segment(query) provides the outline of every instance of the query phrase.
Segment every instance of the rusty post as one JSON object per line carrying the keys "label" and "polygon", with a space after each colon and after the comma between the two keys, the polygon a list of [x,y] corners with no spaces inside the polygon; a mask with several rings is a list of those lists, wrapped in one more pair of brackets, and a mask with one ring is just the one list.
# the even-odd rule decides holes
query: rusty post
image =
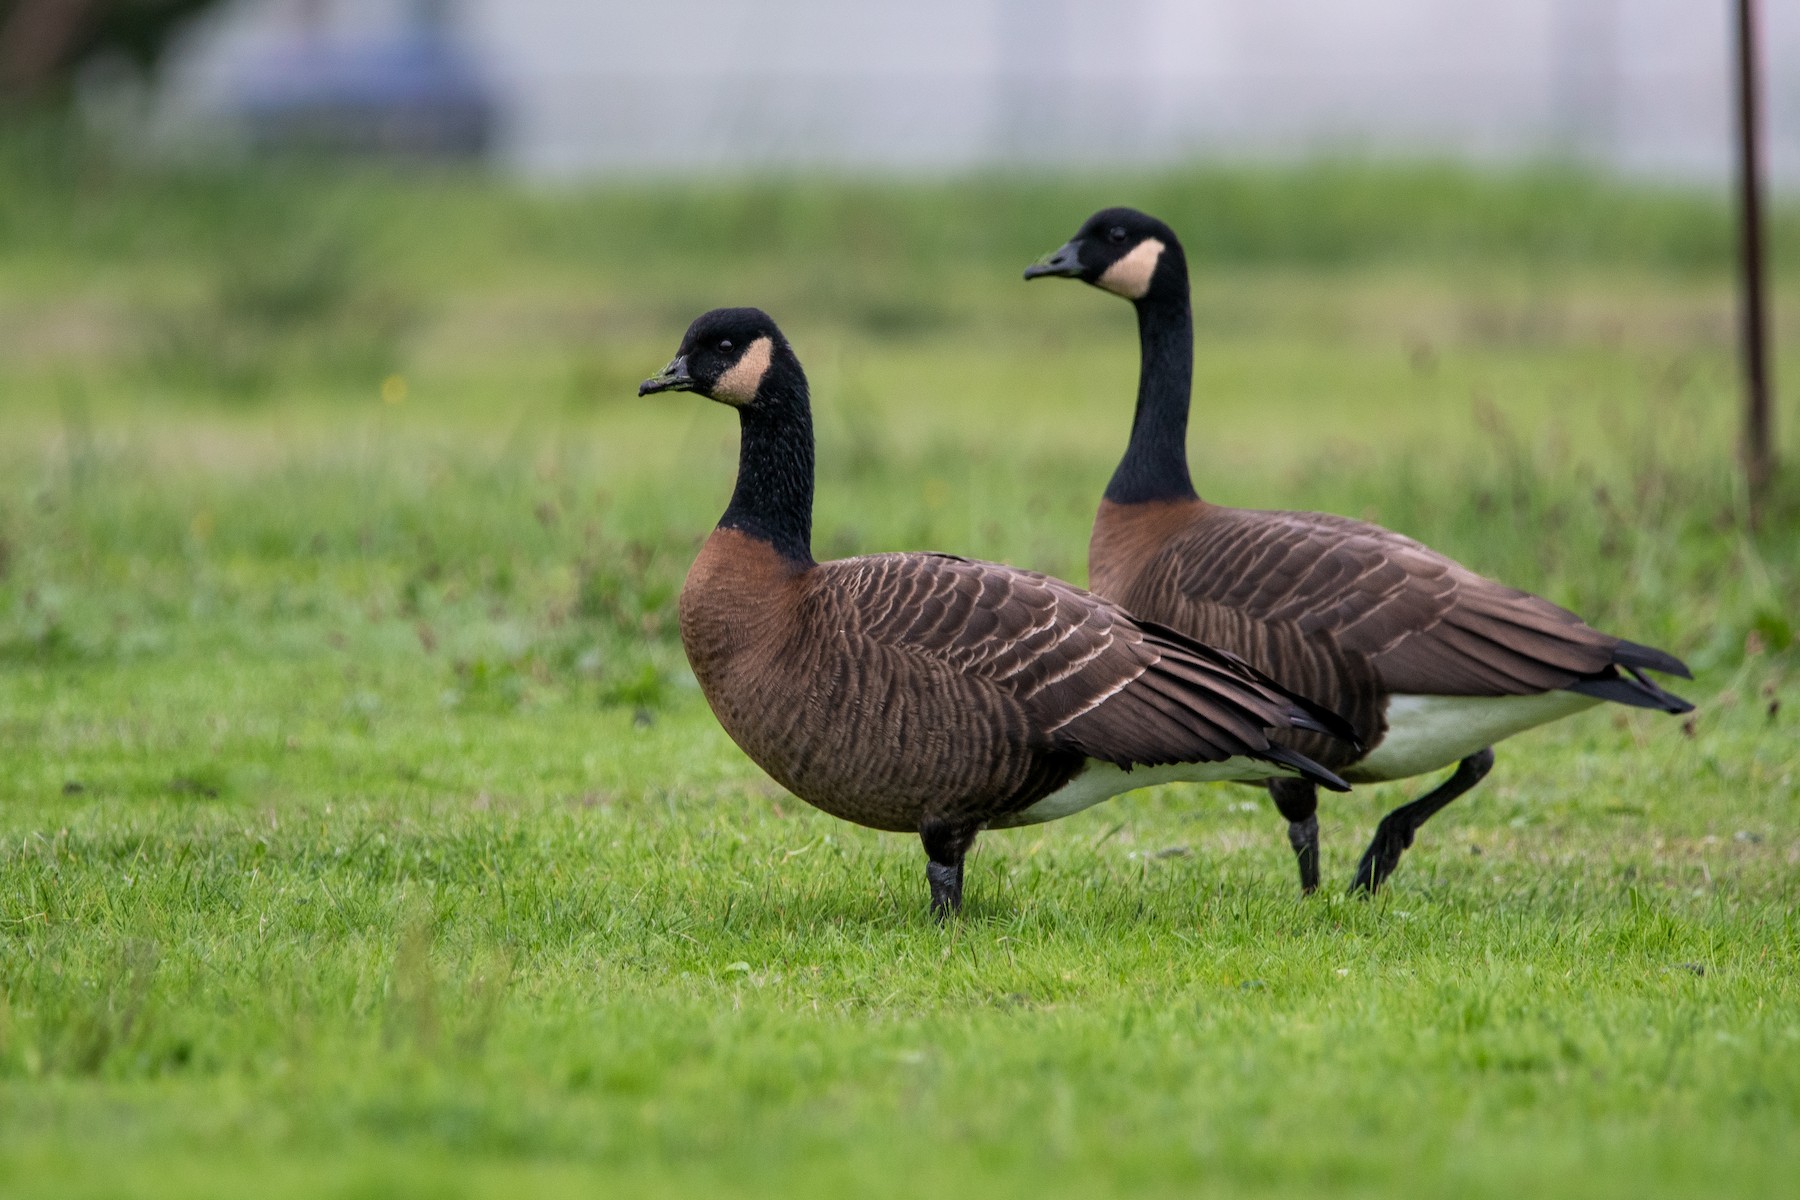
{"label": "rusty post", "polygon": [[1762,216],[1763,185],[1761,155],[1760,64],[1756,0],[1736,0],[1736,73],[1737,77],[1740,318],[1745,402],[1742,453],[1754,522],[1775,469],[1772,421],[1770,366],[1768,356]]}

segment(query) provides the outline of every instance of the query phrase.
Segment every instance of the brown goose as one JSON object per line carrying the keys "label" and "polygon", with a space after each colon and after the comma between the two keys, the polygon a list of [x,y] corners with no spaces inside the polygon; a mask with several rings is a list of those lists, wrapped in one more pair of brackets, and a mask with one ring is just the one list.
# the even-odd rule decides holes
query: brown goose
{"label": "brown goose", "polygon": [[[1127,448],[1099,507],[1090,542],[1090,586],[1134,614],[1239,654],[1262,671],[1347,716],[1361,746],[1299,738],[1294,745],[1357,783],[1400,779],[1457,764],[1448,781],[1385,816],[1358,867],[1351,890],[1373,891],[1391,874],[1422,823],[1481,780],[1492,766],[1494,742],[1604,701],[1683,714],[1693,706],[1647,679],[1645,669],[1691,678],[1686,666],[1667,653],[1594,630],[1573,614],[1539,597],[1498,584],[1409,538],[1374,525],[1327,514],[1234,509],[1205,503],[1192,488],[1185,449],[1194,346],[1187,271],[1181,244],[1167,224],[1127,207],[1094,214],[1068,243],[1024,273],[1077,278],[1132,301],[1138,316],[1142,360],[1136,409]],[[1317,789],[1305,779],[1274,779],[1268,783],[1276,806],[1287,819],[1304,891],[1318,886]]]}
{"label": "brown goose", "polygon": [[1269,737],[1296,733],[1349,736],[1341,718],[1282,688],[1238,659],[1165,629],[1138,622],[1107,601],[1041,574],[939,554],[898,552],[818,564],[810,551],[814,451],[808,388],[800,363],[772,319],[757,309],[720,309],[694,321],[669,367],[640,386],[639,394],[690,390],[738,409],[741,433],[739,472],[732,500],[687,576],[680,598],[680,629],[687,657],[718,720],[745,753],[792,793],[833,815],[876,829],[916,832],[925,844],[933,910],[941,915],[960,908],[963,859],[979,829],[1054,820],[1131,789],[1174,779],[1247,780],[1292,776],[1342,791],[1341,779]]}

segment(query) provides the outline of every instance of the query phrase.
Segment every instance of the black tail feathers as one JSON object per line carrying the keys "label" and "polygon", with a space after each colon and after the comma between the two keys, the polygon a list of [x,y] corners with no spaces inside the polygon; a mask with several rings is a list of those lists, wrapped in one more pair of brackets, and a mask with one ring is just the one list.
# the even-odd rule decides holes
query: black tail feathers
{"label": "black tail feathers", "polygon": [[1614,664],[1634,670],[1651,670],[1685,679],[1692,679],[1691,671],[1682,661],[1661,650],[1621,639],[1614,650]]}
{"label": "black tail feathers", "polygon": [[1267,750],[1258,755],[1261,759],[1292,768],[1307,780],[1336,792],[1349,792],[1351,786],[1335,773],[1304,756],[1283,746],[1272,744]]}
{"label": "black tail feathers", "polygon": [[1353,726],[1336,711],[1276,684],[1283,695],[1290,699],[1298,711],[1290,717],[1293,727],[1319,733],[1347,742],[1358,749],[1362,749],[1362,744]]}
{"label": "black tail feathers", "polygon": [[1688,679],[1693,677],[1684,662],[1660,650],[1620,639],[1614,651],[1614,668],[1605,675],[1579,681],[1566,690],[1630,706],[1660,710],[1672,714],[1682,714],[1693,711],[1694,706],[1683,698],[1667,691],[1643,674],[1647,669]]}

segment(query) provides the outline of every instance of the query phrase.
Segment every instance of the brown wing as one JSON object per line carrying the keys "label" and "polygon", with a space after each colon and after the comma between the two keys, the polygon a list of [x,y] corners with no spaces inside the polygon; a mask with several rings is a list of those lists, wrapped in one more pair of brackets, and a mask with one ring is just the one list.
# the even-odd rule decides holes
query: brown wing
{"label": "brown wing", "polygon": [[[1271,736],[1325,729],[1349,732],[1333,715],[1303,701],[1233,657],[1197,644],[1172,631],[1142,625],[1107,600],[1033,572],[939,555],[897,553],[822,564],[813,593],[851,637],[910,656],[941,662],[1009,698],[1025,714],[1027,735],[1049,749],[1072,750],[1124,766],[1216,761],[1245,756],[1300,766]],[[1330,785],[1337,780],[1305,762],[1305,773]]]}
{"label": "brown wing", "polygon": [[[1246,619],[1276,628],[1250,637],[1272,639],[1306,669],[1297,674],[1278,670],[1285,682],[1304,687],[1309,673],[1329,670],[1332,648],[1368,661],[1385,692],[1456,695],[1520,695],[1567,687],[1579,680],[1609,672],[1619,640],[1598,631],[1549,601],[1486,579],[1410,538],[1366,523],[1324,514],[1207,508],[1166,545],[1145,582],[1159,592],[1177,591],[1194,610],[1183,630],[1204,637],[1216,626],[1233,634],[1219,639],[1266,667],[1280,659],[1263,657],[1241,643]],[[1315,643],[1311,650],[1286,644]]]}

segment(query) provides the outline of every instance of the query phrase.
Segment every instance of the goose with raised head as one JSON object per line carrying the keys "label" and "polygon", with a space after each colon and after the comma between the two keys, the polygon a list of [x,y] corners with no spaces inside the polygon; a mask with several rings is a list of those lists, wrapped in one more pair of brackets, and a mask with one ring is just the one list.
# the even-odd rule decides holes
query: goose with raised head
{"label": "goose with raised head", "polygon": [[[1355,726],[1360,746],[1301,738],[1294,745],[1354,783],[1402,779],[1454,765],[1454,773],[1434,790],[1386,815],[1358,866],[1351,890],[1375,891],[1393,871],[1422,823],[1481,780],[1492,766],[1496,741],[1606,701],[1682,714],[1693,707],[1645,676],[1650,670],[1691,679],[1685,664],[1665,652],[1602,633],[1546,599],[1496,583],[1410,538],[1375,525],[1328,514],[1237,509],[1207,503],[1192,486],[1186,447],[1193,364],[1193,330],[1186,260],[1179,240],[1165,223],[1130,208],[1110,208],[1094,214],[1068,243],[1025,271],[1025,278],[1074,277],[1132,302],[1137,312],[1141,357],[1136,408],[1126,449],[1100,503],[1089,546],[1090,587],[1136,615],[1237,654],[1276,679],[1344,715]],[[1307,779],[1276,779],[1267,785],[1287,821],[1304,891],[1318,886],[1317,791]]]}
{"label": "goose with raised head", "polygon": [[1060,818],[1125,791],[1173,779],[1256,781],[1279,776],[1343,790],[1341,778],[1283,744],[1302,733],[1326,741],[1351,735],[1337,715],[1283,688],[1235,656],[1131,617],[1108,601],[1041,574],[942,554],[888,553],[820,563],[811,554],[814,448],[807,377],[787,340],[769,317],[757,309],[720,309],[695,320],[670,364],[638,392],[691,391],[737,409],[741,435],[738,477],[729,505],[688,574],[679,601],[681,638],[700,687],[724,729],[749,757],[794,794],[834,816],[877,829],[917,833],[927,853],[932,908],[941,916],[960,908],[964,858],[979,830]]}

